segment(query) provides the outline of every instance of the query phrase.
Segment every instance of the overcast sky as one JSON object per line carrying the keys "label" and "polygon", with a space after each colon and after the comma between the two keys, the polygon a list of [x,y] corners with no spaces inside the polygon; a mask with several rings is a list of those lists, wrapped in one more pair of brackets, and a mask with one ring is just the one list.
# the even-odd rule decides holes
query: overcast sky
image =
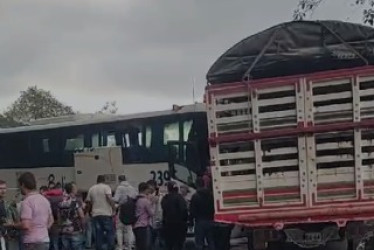
{"label": "overcast sky", "polygon": [[[192,78],[196,79],[196,99],[201,100],[206,81],[205,74],[212,63],[226,50],[240,40],[254,33],[283,21],[289,21],[298,0],[0,0],[0,111],[4,110],[9,104],[19,96],[19,92],[32,85],[48,90],[65,103],[82,112],[95,112],[107,101],[117,100],[120,113],[130,113],[171,108],[172,104],[185,104],[192,103]],[[332,19],[347,20],[359,22],[361,18],[359,9],[348,7],[353,0],[329,0],[314,13],[314,19]]]}

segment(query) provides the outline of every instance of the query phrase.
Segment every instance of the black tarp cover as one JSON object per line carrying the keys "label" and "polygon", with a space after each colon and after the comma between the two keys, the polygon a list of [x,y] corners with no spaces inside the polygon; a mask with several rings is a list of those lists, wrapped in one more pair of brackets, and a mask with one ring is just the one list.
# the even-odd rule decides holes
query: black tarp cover
{"label": "black tarp cover", "polygon": [[310,73],[320,71],[355,67],[370,64],[374,64],[374,29],[370,27],[358,24],[338,21],[296,21],[294,22],[283,23],[246,38],[235,45],[226,52],[212,65],[207,74],[208,83],[213,84],[236,82],[248,79],[256,79]]}

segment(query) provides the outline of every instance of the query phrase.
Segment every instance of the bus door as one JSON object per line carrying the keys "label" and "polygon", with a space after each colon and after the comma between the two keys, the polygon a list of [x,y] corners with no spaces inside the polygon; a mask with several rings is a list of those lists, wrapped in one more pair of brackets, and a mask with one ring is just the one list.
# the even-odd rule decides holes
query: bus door
{"label": "bus door", "polygon": [[197,145],[193,142],[168,141],[169,171],[172,178],[190,186],[194,186],[197,176],[201,174],[201,165],[200,158]]}

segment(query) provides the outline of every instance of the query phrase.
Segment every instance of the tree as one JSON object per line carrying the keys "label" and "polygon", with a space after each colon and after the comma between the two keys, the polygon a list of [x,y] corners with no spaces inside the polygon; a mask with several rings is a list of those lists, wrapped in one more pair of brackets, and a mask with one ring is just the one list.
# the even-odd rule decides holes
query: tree
{"label": "tree", "polygon": [[21,126],[22,124],[15,121],[6,117],[4,117],[4,116],[0,114],[0,128],[4,128],[11,127]]}
{"label": "tree", "polygon": [[[302,20],[306,19],[312,15],[316,8],[323,2],[329,0],[299,0],[298,6],[294,12],[293,16],[294,20]],[[363,7],[363,21],[365,24],[374,25],[374,0],[351,0],[354,5],[358,5]]]}
{"label": "tree", "polygon": [[110,102],[106,102],[103,107],[102,107],[100,111],[96,112],[98,113],[107,114],[116,114],[118,110],[117,104],[116,101],[112,101]]}
{"label": "tree", "polygon": [[65,105],[59,101],[52,95],[50,91],[39,89],[35,86],[29,87],[26,91],[22,91],[20,96],[7,110],[4,115],[7,119],[23,123],[38,119],[45,118],[55,117],[67,115],[71,115],[75,113],[71,107]]}

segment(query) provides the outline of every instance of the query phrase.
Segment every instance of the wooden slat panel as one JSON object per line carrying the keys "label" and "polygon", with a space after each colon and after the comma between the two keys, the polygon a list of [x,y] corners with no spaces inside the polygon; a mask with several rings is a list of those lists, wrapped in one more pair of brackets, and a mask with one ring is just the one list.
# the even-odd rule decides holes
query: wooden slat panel
{"label": "wooden slat panel", "polygon": [[313,82],[313,86],[312,84],[313,89],[317,87],[329,86],[338,85],[346,84],[351,82],[351,79],[349,78],[345,78],[347,79],[343,79],[328,81],[323,81]]}
{"label": "wooden slat panel", "polygon": [[345,142],[332,143],[328,143],[318,144],[316,145],[317,151],[323,150],[338,149],[349,148],[353,148],[353,142],[349,142],[343,141]]}
{"label": "wooden slat panel", "polygon": [[256,176],[254,175],[237,175],[235,176],[227,176],[221,177],[222,183],[237,182],[256,181]]}
{"label": "wooden slat panel", "polygon": [[264,151],[263,149],[262,154],[264,156],[272,156],[276,155],[291,154],[298,153],[298,149],[295,147],[291,147],[287,148],[279,148],[273,149],[269,151]]}
{"label": "wooden slat panel", "polygon": [[237,164],[239,165],[222,166],[219,167],[219,168],[221,172],[234,171],[251,170],[255,169],[255,164]]}
{"label": "wooden slat panel", "polygon": [[374,109],[374,101],[361,101],[360,104],[361,110],[364,109]]}
{"label": "wooden slat panel", "polygon": [[238,92],[234,93],[224,93],[216,94],[214,97],[215,100],[229,99],[234,98],[239,98],[243,97],[248,98],[249,96],[248,92]]}
{"label": "wooden slat panel", "polygon": [[353,165],[352,167],[337,168],[329,169],[318,169],[317,172],[318,176],[325,175],[331,175],[348,174],[353,174],[355,173]]}
{"label": "wooden slat panel", "polygon": [[353,117],[345,117],[341,118],[329,118],[331,119],[325,118],[321,119],[321,118],[316,119],[315,117],[315,124],[323,124],[336,122],[343,121],[349,121],[353,120]]}
{"label": "wooden slat panel", "polygon": [[367,82],[369,82],[374,81],[374,76],[359,76],[359,78],[358,78],[360,83]]}
{"label": "wooden slat panel", "polygon": [[259,116],[260,119],[273,118],[279,118],[291,116],[296,116],[297,114],[296,110],[288,110],[284,111],[280,111],[272,112],[260,113]]}
{"label": "wooden slat panel", "polygon": [[297,159],[295,160],[281,160],[270,162],[263,162],[263,168],[269,168],[278,167],[289,166],[293,166],[298,165],[298,161]]}
{"label": "wooden slat panel", "polygon": [[348,182],[354,182],[354,178],[355,179],[353,174],[339,174],[337,175],[322,175],[317,178],[318,183],[323,183],[323,184],[327,183],[331,183]]}
{"label": "wooden slat panel", "polygon": [[366,96],[370,96],[374,95],[374,89],[367,89],[363,90],[360,90],[360,96],[362,97]]}
{"label": "wooden slat panel", "polygon": [[216,123],[220,125],[223,124],[234,123],[239,122],[248,121],[250,120],[250,116],[248,115],[244,115],[240,116],[228,117],[222,118],[218,118],[216,119]]}
{"label": "wooden slat panel", "polygon": [[334,94],[317,95],[313,96],[313,100],[314,102],[330,100],[339,99],[349,98],[352,97],[352,92],[346,91],[347,92],[332,93]]}
{"label": "wooden slat panel", "polygon": [[237,159],[250,158],[254,158],[254,152],[252,151],[247,151],[247,152],[229,153],[225,153],[219,154],[219,158],[220,160]]}
{"label": "wooden slat panel", "polygon": [[336,112],[349,111],[353,110],[353,106],[352,103],[345,103],[347,104],[342,104],[330,105],[324,106],[314,107],[314,112],[317,113],[321,113]]}
{"label": "wooden slat panel", "polygon": [[343,161],[347,161],[354,160],[354,157],[352,155],[344,154],[345,155],[341,155],[325,156],[321,156],[317,157],[316,162],[319,163],[339,162]]}
{"label": "wooden slat panel", "polygon": [[279,173],[268,174],[264,175],[264,181],[271,180],[277,180],[287,178],[298,178],[299,176],[299,172],[297,171],[293,171],[289,172]]}
{"label": "wooden slat panel", "polygon": [[266,88],[258,90],[257,91],[258,94],[270,93],[274,93],[284,91],[288,91],[295,90],[295,86],[291,84],[290,85],[278,87],[274,87]]}
{"label": "wooden slat panel", "polygon": [[234,181],[228,182],[222,181],[220,188],[223,191],[228,191],[232,190],[245,189],[256,188],[256,181],[254,180],[250,181]]}
{"label": "wooden slat panel", "polygon": [[299,184],[299,178],[286,178],[284,179],[273,179],[264,181],[264,188],[285,187],[292,186],[298,186]]}
{"label": "wooden slat panel", "polygon": [[248,102],[245,102],[241,103],[235,103],[224,105],[225,104],[220,104],[216,105],[215,112],[227,111],[238,110],[248,109],[250,105]]}
{"label": "wooden slat panel", "polygon": [[295,103],[296,101],[296,97],[294,96],[289,96],[291,97],[286,97],[278,98],[268,99],[258,100],[258,105],[259,107],[263,106],[276,105],[280,104]]}
{"label": "wooden slat panel", "polygon": [[260,127],[264,130],[265,128],[266,130],[280,128],[289,127],[293,127],[297,125],[296,117],[295,116],[295,121],[293,122],[282,123],[276,122],[276,121],[275,119],[274,124],[262,126]]}

